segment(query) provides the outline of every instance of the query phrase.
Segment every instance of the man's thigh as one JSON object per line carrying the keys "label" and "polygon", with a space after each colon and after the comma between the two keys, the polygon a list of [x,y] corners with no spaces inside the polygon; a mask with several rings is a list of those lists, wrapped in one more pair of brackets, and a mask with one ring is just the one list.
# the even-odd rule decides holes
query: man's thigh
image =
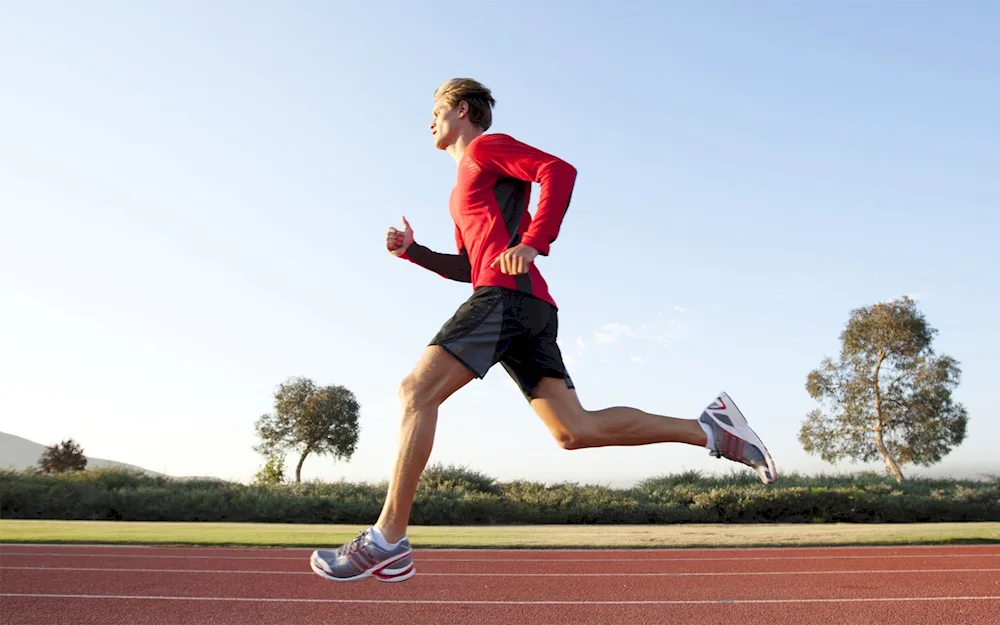
{"label": "man's thigh", "polygon": [[462,363],[438,345],[429,345],[424,351],[410,374],[404,381],[401,390],[402,394],[407,400],[421,405],[425,404],[440,405],[449,397],[474,379],[475,375]]}

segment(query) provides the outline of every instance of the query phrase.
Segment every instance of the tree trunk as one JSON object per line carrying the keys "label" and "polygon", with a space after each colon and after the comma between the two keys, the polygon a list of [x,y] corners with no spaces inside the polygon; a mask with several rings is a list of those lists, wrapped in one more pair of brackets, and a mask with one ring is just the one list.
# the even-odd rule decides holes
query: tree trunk
{"label": "tree trunk", "polygon": [[877,450],[884,460],[889,471],[900,485],[903,481],[903,476],[897,464],[888,451],[884,443],[883,432],[883,425],[881,399],[881,395],[879,383],[880,369],[885,356],[884,352],[880,352],[874,371],[873,382],[873,386],[875,405],[876,424],[874,429],[875,437],[875,443]]}
{"label": "tree trunk", "polygon": [[900,485],[903,481],[903,476],[897,464],[888,451],[884,444],[881,428],[875,432],[875,441],[877,449],[883,458],[889,471]]}
{"label": "tree trunk", "polygon": [[311,450],[310,449],[306,449],[301,456],[296,468],[296,472],[295,475],[296,479],[296,483],[301,483],[301,470],[303,465],[306,458],[309,454]]}

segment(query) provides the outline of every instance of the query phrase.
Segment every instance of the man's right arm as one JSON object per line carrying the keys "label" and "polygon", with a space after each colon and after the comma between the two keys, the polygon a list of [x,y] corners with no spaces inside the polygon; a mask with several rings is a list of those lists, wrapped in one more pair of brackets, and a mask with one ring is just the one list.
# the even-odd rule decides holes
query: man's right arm
{"label": "man's right arm", "polygon": [[413,241],[400,257],[408,260],[413,263],[432,271],[445,278],[460,282],[471,283],[471,265],[466,250],[462,249],[460,254],[447,254],[434,251]]}

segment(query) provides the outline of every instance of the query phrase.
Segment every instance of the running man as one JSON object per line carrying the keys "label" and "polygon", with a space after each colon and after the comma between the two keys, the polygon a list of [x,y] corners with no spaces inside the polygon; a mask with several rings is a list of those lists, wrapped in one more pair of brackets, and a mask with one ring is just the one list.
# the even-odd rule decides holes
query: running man
{"label": "running man", "polygon": [[[354,581],[370,577],[389,582],[405,581],[416,573],[406,532],[417,485],[432,450],[439,408],[447,398],[473,380],[482,379],[495,364],[502,364],[562,449],[677,443],[706,447],[712,455],[749,465],[766,485],[778,477],[773,459],[729,397],[723,392],[694,420],[652,414],[627,406],[588,411],[581,405],[557,344],[558,309],[534,260],[549,253],[571,200],[577,173],[573,165],[504,134],[489,134],[495,101],[489,89],[473,79],[461,78],[448,81],[435,91],[431,130],[436,148],[448,152],[457,164],[457,179],[449,203],[458,254],[437,253],[415,242],[414,232],[404,215],[401,230],[389,228],[386,242],[389,252],[451,280],[472,284],[473,294],[440,329],[400,387],[402,413],[397,455],[383,508],[377,522],[352,541],[336,549],[314,551],[310,560],[313,571],[332,581]],[[540,184],[540,196],[534,218],[527,210],[532,183]]]}

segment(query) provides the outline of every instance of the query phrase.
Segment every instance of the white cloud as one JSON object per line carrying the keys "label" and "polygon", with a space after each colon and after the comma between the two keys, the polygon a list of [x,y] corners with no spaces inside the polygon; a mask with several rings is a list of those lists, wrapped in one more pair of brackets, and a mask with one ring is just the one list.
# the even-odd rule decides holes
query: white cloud
{"label": "white cloud", "polygon": [[620,337],[624,335],[629,336],[634,335],[629,325],[617,323],[611,323],[603,325],[600,330],[593,332],[594,341],[600,344],[605,344],[614,343]]}
{"label": "white cloud", "polygon": [[655,328],[642,323],[638,332],[631,325],[620,323],[609,323],[604,325],[597,331],[593,332],[593,338],[597,344],[608,345],[618,342],[621,338],[628,338],[655,344],[665,345],[671,341],[679,339],[680,335],[676,330],[678,326],[677,320],[667,319]]}
{"label": "white cloud", "polygon": [[[589,335],[577,336],[571,343],[562,345],[563,357],[568,365],[578,369],[584,367],[590,362],[620,363],[623,359],[638,364],[648,364],[652,354],[646,351],[651,346],[667,349],[675,342],[685,339],[687,323],[676,316],[685,308],[678,306],[668,306],[654,313],[643,322],[627,323],[616,321],[603,324]],[[623,354],[620,350],[626,346],[629,351]]]}

